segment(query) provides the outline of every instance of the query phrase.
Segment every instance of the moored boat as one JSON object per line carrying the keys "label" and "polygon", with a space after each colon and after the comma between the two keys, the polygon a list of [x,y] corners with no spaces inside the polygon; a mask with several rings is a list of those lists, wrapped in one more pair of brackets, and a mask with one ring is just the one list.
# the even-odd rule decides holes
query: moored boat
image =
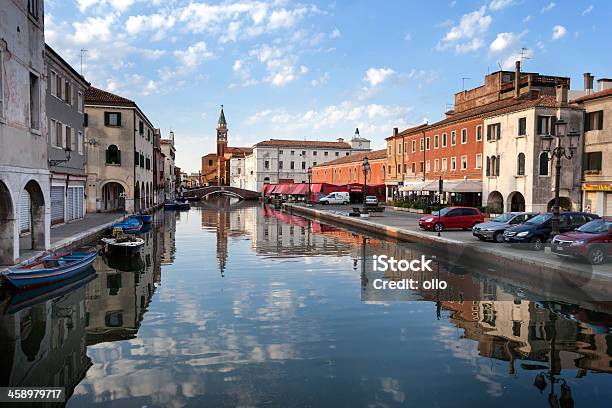
{"label": "moored boat", "polygon": [[121,229],[125,233],[136,233],[140,231],[143,225],[142,221],[135,217],[131,217],[118,223],[113,225],[111,228],[113,231],[117,229]]}
{"label": "moored boat", "polygon": [[102,238],[101,241],[105,246],[105,252],[110,254],[121,255],[128,255],[137,251],[144,245],[144,239],[136,237],[127,235],[117,237],[109,238]]}
{"label": "moored boat", "polygon": [[135,218],[139,219],[143,224],[149,224],[153,222],[153,215],[149,214],[137,214],[139,215],[135,215]]}
{"label": "moored boat", "polygon": [[97,251],[89,251],[87,252],[78,252],[57,254],[45,256],[23,265],[9,269],[1,274],[10,284],[18,288],[22,288],[38,286],[50,284],[70,278],[80,274],[91,267],[97,255]]}

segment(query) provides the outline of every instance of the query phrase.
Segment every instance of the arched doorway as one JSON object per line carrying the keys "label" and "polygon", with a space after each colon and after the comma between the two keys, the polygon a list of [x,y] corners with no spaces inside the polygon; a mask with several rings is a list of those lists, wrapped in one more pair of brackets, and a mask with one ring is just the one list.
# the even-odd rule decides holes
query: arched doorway
{"label": "arched doorway", "polygon": [[140,198],[141,194],[140,185],[137,181],[135,184],[134,199],[134,211],[136,212],[140,211]]}
{"label": "arched doorway", "polygon": [[[571,211],[572,209],[572,203],[570,199],[566,197],[559,197],[559,210],[562,211]],[[549,201],[547,207],[547,211],[553,211],[554,204],[555,202],[554,197],[553,199]]]}
{"label": "arched doorway", "polygon": [[8,265],[13,263],[15,258],[15,243],[14,239],[15,229],[15,222],[16,222],[12,200],[10,192],[7,186],[0,180],[0,264]]}
{"label": "arched doorway", "polygon": [[487,207],[497,210],[503,210],[503,197],[501,193],[497,191],[492,191],[491,193],[490,191],[487,201]]}
{"label": "arched doorway", "polygon": [[103,206],[103,211],[109,212],[121,210],[125,210],[125,199],[124,195],[125,191],[124,187],[120,183],[114,182],[110,182],[105,184],[102,188]]}
{"label": "arched doorway", "polygon": [[25,235],[29,234],[29,239],[21,249],[45,249],[45,204],[44,195],[38,183],[34,180],[30,180],[21,192],[19,204],[19,221],[20,233]]}
{"label": "arched doorway", "polygon": [[524,212],[525,210],[525,199],[522,193],[518,192],[519,191],[514,191],[508,196],[509,210],[509,211],[516,212]]}

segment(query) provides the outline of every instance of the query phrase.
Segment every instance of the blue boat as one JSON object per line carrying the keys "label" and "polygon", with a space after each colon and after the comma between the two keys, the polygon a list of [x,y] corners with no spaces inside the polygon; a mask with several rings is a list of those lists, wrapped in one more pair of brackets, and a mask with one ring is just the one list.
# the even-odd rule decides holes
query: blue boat
{"label": "blue boat", "polygon": [[17,288],[24,288],[52,284],[76,276],[89,269],[97,256],[97,251],[90,251],[88,252],[81,252],[65,253],[46,256],[33,261],[24,265],[12,268],[2,273],[3,277],[10,283]]}
{"label": "blue boat", "polygon": [[112,230],[119,228],[125,233],[138,233],[141,229],[143,225],[142,221],[135,217],[131,217],[116,224],[111,227]]}
{"label": "blue boat", "polygon": [[153,222],[153,215],[147,214],[140,214],[135,216],[137,218],[144,224],[149,224]]}

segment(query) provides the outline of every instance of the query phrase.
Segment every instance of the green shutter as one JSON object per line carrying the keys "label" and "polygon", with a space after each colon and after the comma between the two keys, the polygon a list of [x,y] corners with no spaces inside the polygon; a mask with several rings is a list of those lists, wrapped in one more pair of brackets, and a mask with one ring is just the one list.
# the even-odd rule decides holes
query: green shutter
{"label": "green shutter", "polygon": [[139,166],[139,161],[140,157],[138,152],[135,151],[135,156],[134,161],[135,167]]}
{"label": "green shutter", "polygon": [[107,148],[106,153],[106,163],[110,163],[110,152]]}
{"label": "green shutter", "polygon": [[118,112],[117,114],[118,122],[117,126],[121,126],[122,123],[121,112]]}
{"label": "green shutter", "polygon": [[590,130],[589,128],[590,114],[585,112],[584,117],[584,132],[586,132]]}
{"label": "green shutter", "polygon": [[110,116],[109,112],[104,112],[104,122],[105,126],[109,126],[110,120]]}
{"label": "green shutter", "polygon": [[603,130],[603,110],[602,110],[598,112],[598,130]]}

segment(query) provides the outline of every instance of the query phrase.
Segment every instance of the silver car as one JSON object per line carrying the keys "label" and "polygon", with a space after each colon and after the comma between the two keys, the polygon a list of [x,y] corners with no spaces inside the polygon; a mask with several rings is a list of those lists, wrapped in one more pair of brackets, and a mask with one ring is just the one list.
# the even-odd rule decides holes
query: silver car
{"label": "silver car", "polygon": [[508,212],[499,215],[493,219],[487,222],[475,225],[472,230],[473,235],[482,241],[491,240],[498,243],[503,243],[504,241],[503,233],[508,227],[526,222],[539,213],[515,212]]}

